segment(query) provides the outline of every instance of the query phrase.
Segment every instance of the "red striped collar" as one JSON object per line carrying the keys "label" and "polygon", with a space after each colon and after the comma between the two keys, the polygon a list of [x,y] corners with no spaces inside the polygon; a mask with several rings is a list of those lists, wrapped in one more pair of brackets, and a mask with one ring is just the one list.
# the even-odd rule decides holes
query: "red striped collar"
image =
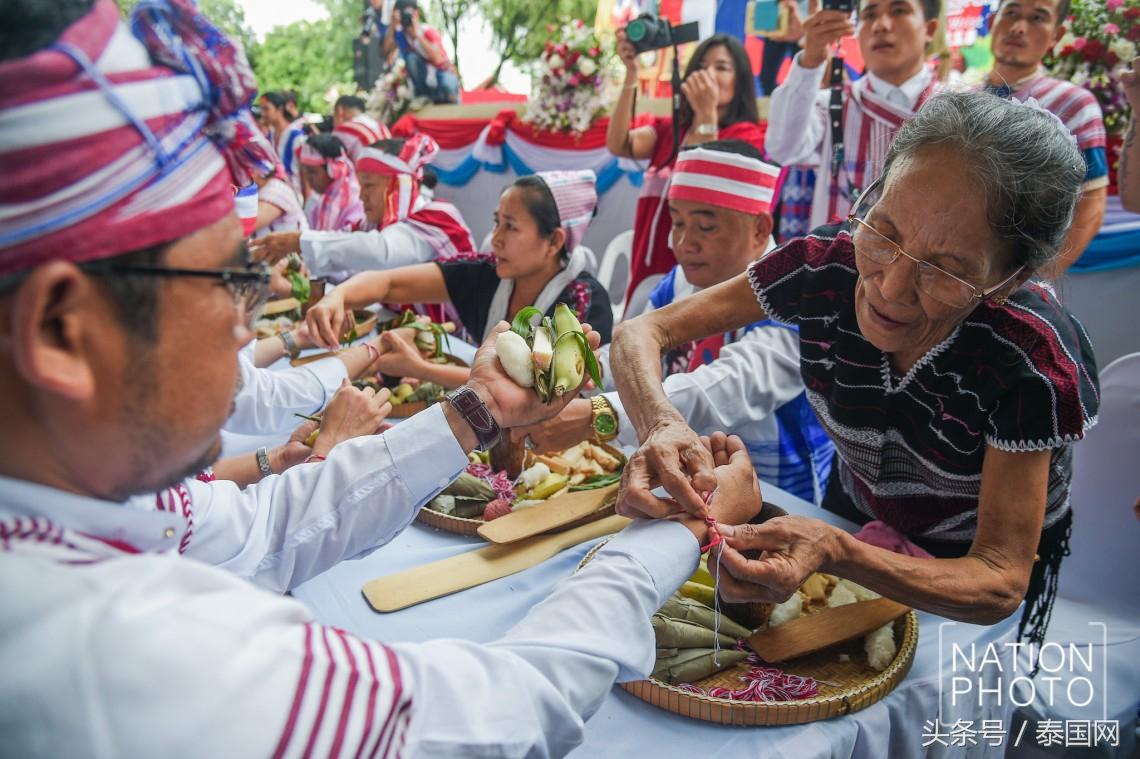
{"label": "red striped collar", "polygon": [[15,525],[19,519],[21,524],[47,523],[92,540],[115,551],[158,553],[178,550],[190,530],[190,524],[183,510],[158,510],[155,495],[139,496],[117,503],[80,495],[24,480],[0,477],[0,523]]}

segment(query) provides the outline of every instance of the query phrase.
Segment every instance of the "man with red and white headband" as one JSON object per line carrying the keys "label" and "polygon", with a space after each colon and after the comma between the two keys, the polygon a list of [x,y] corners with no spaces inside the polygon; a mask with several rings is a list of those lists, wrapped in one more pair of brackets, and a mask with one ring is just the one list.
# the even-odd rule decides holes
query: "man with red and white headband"
{"label": "man with red and white headband", "polygon": [[360,151],[354,162],[366,221],[354,232],[285,232],[268,235],[254,242],[251,248],[255,258],[273,264],[293,252],[300,252],[306,265],[314,276],[341,279],[356,272],[392,268],[437,260],[450,260],[475,254],[475,245],[469,229],[457,208],[447,201],[427,197],[421,190],[425,169],[439,152],[439,146],[428,135],[418,134],[410,138],[382,140]]}
{"label": "man with red and white headband", "polygon": [[[740,329],[685,344],[667,352],[663,360],[663,387],[671,403],[699,435],[723,429],[741,437],[759,477],[816,504],[823,497],[834,449],[808,404],[799,370],[800,354],[797,328],[766,319]],[[667,273],[650,296],[651,311],[738,276],[769,249],[772,224],[770,209],[779,168],[764,162],[755,147],[737,140],[711,142],[679,152],[666,192],[672,224],[670,244],[679,263]],[[616,391],[571,402],[557,417],[530,428],[512,430],[513,437],[529,441],[540,451],[559,451],[591,436],[602,442],[615,438],[622,445],[637,446],[638,436]]]}
{"label": "man with red and white headband", "polygon": [[[282,592],[347,557],[390,540],[467,463],[465,451],[494,443],[504,427],[532,422],[553,411],[505,376],[490,345],[477,354],[469,382],[444,402],[383,434],[340,443],[324,462],[302,465],[248,488],[186,479],[215,460],[238,373],[236,356],[267,283],[266,273],[247,268],[231,185],[245,185],[250,170],[266,158],[246,112],[253,85],[244,57],[198,13],[191,0],[142,0],[128,32],[113,2],[11,0],[18,26],[0,29],[0,351],[0,409],[7,432],[0,441],[0,720],[6,756],[150,756],[561,755],[581,741],[584,719],[596,710],[616,678],[640,678],[655,660],[649,615],[692,572],[708,535],[703,522],[634,524],[500,640],[487,645],[450,641],[387,645],[321,625]],[[730,442],[713,441],[726,498],[713,500],[714,517],[740,523],[752,514],[728,512],[728,504],[760,505],[747,460]]]}

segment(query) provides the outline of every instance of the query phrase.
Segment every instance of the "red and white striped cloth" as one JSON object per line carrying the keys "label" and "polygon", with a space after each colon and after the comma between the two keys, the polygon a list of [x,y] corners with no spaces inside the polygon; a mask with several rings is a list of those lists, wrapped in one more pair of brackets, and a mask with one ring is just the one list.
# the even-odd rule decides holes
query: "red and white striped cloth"
{"label": "red and white striped cloth", "polygon": [[391,134],[387,127],[367,117],[359,116],[352,120],[334,127],[333,133],[342,143],[351,159],[356,162],[364,149],[383,139],[389,139]]}
{"label": "red and white striped cloth", "polygon": [[668,199],[696,202],[721,207],[751,215],[757,215],[770,212],[774,190],[780,169],[757,159],[741,154],[702,148],[693,148],[680,152],[672,171],[668,191]]}
{"label": "red and white striped cloth", "polygon": [[188,0],[153,3],[135,19],[137,38],[123,25],[113,0],[97,0],[92,10],[65,30],[55,45],[21,59],[0,63],[0,229],[0,274],[24,270],[49,260],[90,261],[167,242],[202,228],[234,212],[233,184],[247,185],[253,169],[271,162],[271,147],[256,131],[247,109],[254,81],[241,51],[213,29]]}
{"label": "red and white striped cloth", "polygon": [[592,219],[597,204],[596,175],[591,169],[579,171],[541,171],[536,174],[546,185],[554,198],[559,215],[561,227],[566,233],[565,248],[569,253],[580,245]]}
{"label": "red and white striped cloth", "polygon": [[439,152],[439,146],[432,138],[424,134],[417,134],[405,140],[397,155],[377,148],[368,147],[362,150],[356,162],[357,174],[368,173],[391,177],[386,196],[384,216],[381,222],[381,227],[394,222],[406,220],[415,208],[423,173],[423,167],[431,163]]}
{"label": "red and white striped cloth", "polygon": [[1090,91],[1066,81],[1053,78],[1043,72],[1013,90],[1012,97],[1022,102],[1033,97],[1044,108],[1057,116],[1076,139],[1078,148],[1083,151],[1088,149],[1106,146],[1106,131],[1100,106],[1096,98]]}

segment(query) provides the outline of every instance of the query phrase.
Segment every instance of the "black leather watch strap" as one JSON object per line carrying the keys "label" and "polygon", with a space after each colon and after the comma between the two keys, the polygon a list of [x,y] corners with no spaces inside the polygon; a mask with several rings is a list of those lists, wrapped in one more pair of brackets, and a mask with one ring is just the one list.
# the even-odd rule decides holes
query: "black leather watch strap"
{"label": "black leather watch strap", "polygon": [[466,386],[462,386],[446,394],[446,399],[471,427],[477,437],[480,449],[489,450],[499,441],[503,432],[485,404],[473,390]]}

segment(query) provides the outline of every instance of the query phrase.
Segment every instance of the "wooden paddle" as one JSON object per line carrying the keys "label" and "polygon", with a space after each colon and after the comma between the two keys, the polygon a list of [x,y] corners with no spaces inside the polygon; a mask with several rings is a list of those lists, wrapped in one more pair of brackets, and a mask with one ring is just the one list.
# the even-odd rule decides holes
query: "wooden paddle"
{"label": "wooden paddle", "polygon": [[592,514],[615,499],[618,483],[593,490],[566,493],[537,506],[516,511],[484,524],[477,531],[480,536],[492,543],[506,544],[544,533],[569,524]]}
{"label": "wooden paddle", "polygon": [[370,606],[378,612],[391,612],[517,573],[548,559],[565,549],[583,542],[619,531],[631,521],[615,515],[560,533],[532,538],[507,545],[493,545],[370,581],[363,586],[362,591]]}
{"label": "wooden paddle", "polygon": [[911,610],[907,607],[886,598],[879,598],[826,609],[796,618],[778,627],[758,632],[748,638],[748,645],[766,662],[776,663],[799,657],[867,634],[900,617]]}

